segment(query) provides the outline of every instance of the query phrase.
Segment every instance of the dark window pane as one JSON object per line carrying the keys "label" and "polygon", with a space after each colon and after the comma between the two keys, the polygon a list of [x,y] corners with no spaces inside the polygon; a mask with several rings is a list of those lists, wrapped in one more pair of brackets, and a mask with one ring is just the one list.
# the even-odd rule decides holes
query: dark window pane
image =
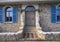
{"label": "dark window pane", "polygon": [[57,21],[60,21],[60,15],[58,16],[57,17]]}
{"label": "dark window pane", "polygon": [[12,17],[6,17],[6,21],[12,21]]}
{"label": "dark window pane", "polygon": [[57,6],[60,7],[60,5]]}

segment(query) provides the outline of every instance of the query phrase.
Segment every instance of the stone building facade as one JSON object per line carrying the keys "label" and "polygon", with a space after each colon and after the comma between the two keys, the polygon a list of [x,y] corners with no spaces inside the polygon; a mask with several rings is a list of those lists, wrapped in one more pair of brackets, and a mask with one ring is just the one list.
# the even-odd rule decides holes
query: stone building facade
{"label": "stone building facade", "polygon": [[[13,0],[7,1],[9,0],[1,0],[0,3],[0,31],[1,39],[0,40],[33,40],[31,39],[36,40],[60,40],[60,22],[59,24],[60,20],[60,15],[59,14],[60,10],[60,6],[59,1],[56,0],[56,1],[49,0],[51,1],[47,0],[49,1],[45,0],[46,1],[42,0],[28,0],[30,1],[26,0],[19,0],[15,1],[17,0]],[[32,10],[31,8],[32,6]]]}

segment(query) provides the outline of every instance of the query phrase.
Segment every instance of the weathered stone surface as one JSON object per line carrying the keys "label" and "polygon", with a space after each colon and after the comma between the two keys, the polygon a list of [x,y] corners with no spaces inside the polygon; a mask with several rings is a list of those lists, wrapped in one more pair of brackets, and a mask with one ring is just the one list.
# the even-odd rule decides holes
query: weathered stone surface
{"label": "weathered stone surface", "polygon": [[[7,41],[15,41],[26,40],[24,39],[29,40],[25,38],[20,38],[23,36],[21,34],[15,35],[16,34],[12,35],[0,35],[0,41],[4,41],[2,40]],[[45,35],[45,39],[44,41],[46,41],[46,40],[49,41],[60,41],[60,34],[55,34],[51,33],[53,34],[43,34]],[[32,40],[36,40],[35,39],[37,40],[42,41],[40,39],[36,39],[37,38],[34,39],[30,39]]]}
{"label": "weathered stone surface", "polygon": [[58,40],[59,42],[60,38],[60,34],[46,34],[45,38],[46,40],[50,40],[55,41],[56,40],[57,41]]}
{"label": "weathered stone surface", "polygon": [[[40,24],[42,28],[43,31],[48,32],[57,32],[58,31],[59,33],[60,29],[60,23],[52,23],[51,20],[51,4],[40,4],[40,8],[39,6],[40,12],[39,11],[40,17]],[[57,5],[56,3],[55,5]]]}
{"label": "weathered stone surface", "polygon": [[17,24],[7,23],[1,23],[0,26],[1,32],[17,32],[19,28],[18,29]]}

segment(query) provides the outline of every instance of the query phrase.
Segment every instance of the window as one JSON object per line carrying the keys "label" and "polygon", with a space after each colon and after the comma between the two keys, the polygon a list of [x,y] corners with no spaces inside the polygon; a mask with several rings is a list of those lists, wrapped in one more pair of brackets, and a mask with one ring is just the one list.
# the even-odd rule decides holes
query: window
{"label": "window", "polygon": [[56,9],[56,14],[57,12],[56,17],[57,15],[57,21],[60,21],[60,5],[58,5]]}
{"label": "window", "polygon": [[11,7],[7,7],[5,10],[5,22],[12,22],[13,14],[13,8]]}
{"label": "window", "polygon": [[57,5],[57,6],[53,4],[52,6],[51,4],[51,22],[53,23],[60,22],[60,5]]}
{"label": "window", "polygon": [[[17,23],[18,19],[18,7],[16,6],[11,6],[13,7],[6,6],[8,7],[4,8],[1,6],[0,7],[0,23],[7,22]],[[3,9],[4,9],[4,10],[3,11]]]}

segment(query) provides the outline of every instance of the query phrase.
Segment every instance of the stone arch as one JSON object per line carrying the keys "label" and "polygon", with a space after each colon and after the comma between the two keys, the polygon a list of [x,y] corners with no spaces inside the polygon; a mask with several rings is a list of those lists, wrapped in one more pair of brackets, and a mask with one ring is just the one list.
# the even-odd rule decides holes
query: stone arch
{"label": "stone arch", "polygon": [[25,10],[26,11],[35,11],[35,7],[31,5],[30,5],[26,7]]}

